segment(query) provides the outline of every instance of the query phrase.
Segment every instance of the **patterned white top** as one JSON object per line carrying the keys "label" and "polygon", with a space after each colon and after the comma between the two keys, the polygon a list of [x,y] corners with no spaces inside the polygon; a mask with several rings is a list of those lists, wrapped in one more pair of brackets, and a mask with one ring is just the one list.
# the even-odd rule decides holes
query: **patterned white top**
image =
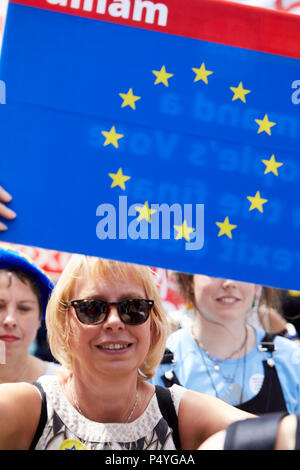
{"label": "patterned white top", "polygon": [[42,375],[50,375],[54,374],[63,367],[59,364],[52,362],[48,362],[48,366],[44,374]]}
{"label": "patterned white top", "polygon": [[[59,382],[57,375],[41,376],[37,381],[42,385],[47,397],[47,408],[48,420],[35,448],[37,450],[77,450],[81,449],[94,450],[174,450],[175,446],[173,441],[172,432],[160,411],[156,395],[154,394],[143,414],[133,421],[127,424],[123,423],[101,423],[89,420],[79,413],[71,404],[66,397]],[[175,384],[170,390],[177,415],[180,401],[186,389]]]}

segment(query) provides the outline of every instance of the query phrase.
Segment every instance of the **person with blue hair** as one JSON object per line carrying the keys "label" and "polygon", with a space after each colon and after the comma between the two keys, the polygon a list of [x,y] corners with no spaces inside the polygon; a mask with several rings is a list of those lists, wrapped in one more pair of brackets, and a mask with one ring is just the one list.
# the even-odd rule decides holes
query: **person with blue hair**
{"label": "person with blue hair", "polygon": [[54,286],[51,280],[44,271],[34,264],[28,256],[12,248],[8,245],[0,245],[0,383],[15,382],[33,382],[41,376],[53,373],[59,366],[53,362],[44,361],[30,353],[30,348],[37,334],[44,316],[49,297]]}

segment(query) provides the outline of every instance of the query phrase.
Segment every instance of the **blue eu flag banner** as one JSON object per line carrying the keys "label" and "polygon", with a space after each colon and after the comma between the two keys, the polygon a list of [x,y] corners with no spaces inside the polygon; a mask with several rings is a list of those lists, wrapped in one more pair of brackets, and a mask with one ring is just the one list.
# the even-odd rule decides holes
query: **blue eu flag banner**
{"label": "blue eu flag banner", "polygon": [[0,106],[1,126],[0,184],[14,196],[12,207],[18,215],[0,239],[4,241],[96,256],[291,289],[300,289],[300,199],[299,195],[300,117],[300,17],[233,3],[212,0],[13,0],[9,5],[1,58],[0,80],[6,85],[6,105]]}

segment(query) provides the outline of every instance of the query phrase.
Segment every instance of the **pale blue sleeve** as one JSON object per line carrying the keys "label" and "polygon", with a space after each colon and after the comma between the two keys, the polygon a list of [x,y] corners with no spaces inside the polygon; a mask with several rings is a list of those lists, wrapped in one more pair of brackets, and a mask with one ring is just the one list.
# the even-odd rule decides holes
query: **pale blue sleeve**
{"label": "pale blue sleeve", "polygon": [[300,411],[300,347],[292,341],[286,338],[278,336],[274,342],[277,348],[274,355],[277,373],[280,381],[287,408],[289,413],[296,413]]}

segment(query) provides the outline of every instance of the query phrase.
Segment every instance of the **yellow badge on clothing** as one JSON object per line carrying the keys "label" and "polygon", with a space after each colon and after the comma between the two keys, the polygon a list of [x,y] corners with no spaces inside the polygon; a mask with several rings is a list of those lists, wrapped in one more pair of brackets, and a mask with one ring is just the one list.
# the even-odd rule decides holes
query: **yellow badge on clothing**
{"label": "yellow badge on clothing", "polygon": [[87,450],[86,446],[79,440],[73,439],[66,439],[59,445],[58,450]]}

